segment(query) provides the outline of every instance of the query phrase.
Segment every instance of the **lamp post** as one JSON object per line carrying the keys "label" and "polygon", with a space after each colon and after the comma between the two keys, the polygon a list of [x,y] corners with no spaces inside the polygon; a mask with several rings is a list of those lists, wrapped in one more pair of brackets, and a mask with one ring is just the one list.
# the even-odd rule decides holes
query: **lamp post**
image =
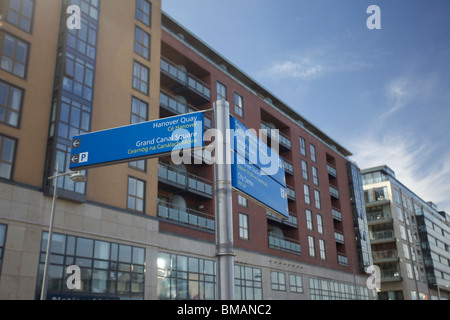
{"label": "lamp post", "polygon": [[54,187],[52,205],[50,219],[49,229],[47,243],[46,254],[43,275],[41,290],[41,294],[40,299],[45,301],[47,296],[48,274],[49,263],[51,252],[51,247],[53,230],[54,218],[54,214],[57,195],[58,181],[59,177],[71,174],[71,179],[75,182],[86,182],[86,177],[79,172],[69,172],[58,174],[59,170],[59,162],[56,165],[55,175],[48,178],[49,181],[55,179],[55,183]]}

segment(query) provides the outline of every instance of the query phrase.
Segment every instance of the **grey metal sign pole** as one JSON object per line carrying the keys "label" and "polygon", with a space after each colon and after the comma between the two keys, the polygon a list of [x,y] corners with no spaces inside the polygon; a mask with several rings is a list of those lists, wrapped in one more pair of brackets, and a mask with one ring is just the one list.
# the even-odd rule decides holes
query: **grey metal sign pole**
{"label": "grey metal sign pole", "polygon": [[232,193],[231,153],[229,132],[230,126],[229,102],[225,101],[216,101],[213,106],[215,129],[216,127],[215,142],[215,181],[214,179],[215,193],[216,251],[217,263],[217,300],[234,300],[234,261],[233,238]]}

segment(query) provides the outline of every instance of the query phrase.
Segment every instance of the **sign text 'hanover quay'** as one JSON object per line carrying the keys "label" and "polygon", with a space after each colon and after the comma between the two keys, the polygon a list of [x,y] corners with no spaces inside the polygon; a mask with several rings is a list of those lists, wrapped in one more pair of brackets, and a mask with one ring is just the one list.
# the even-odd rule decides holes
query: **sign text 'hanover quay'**
{"label": "sign text 'hanover quay'", "polygon": [[204,116],[203,112],[196,112],[183,115],[166,118],[100,131],[85,134],[74,137],[72,141],[72,148],[69,169],[74,170],[85,169],[91,167],[95,167],[153,157],[179,150],[192,148],[203,147],[204,143],[203,135],[204,129]]}

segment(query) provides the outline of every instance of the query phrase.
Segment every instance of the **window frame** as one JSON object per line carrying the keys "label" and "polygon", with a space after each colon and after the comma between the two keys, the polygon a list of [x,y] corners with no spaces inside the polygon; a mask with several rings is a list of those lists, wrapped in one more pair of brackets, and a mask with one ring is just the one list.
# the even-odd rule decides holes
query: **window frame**
{"label": "window frame", "polygon": [[[137,25],[135,25],[134,46],[133,51],[138,55],[143,58],[147,61],[151,61],[151,35],[147,32],[145,31]],[[148,47],[145,46],[144,41],[145,43],[145,37],[147,37],[148,43]],[[138,31],[141,33],[141,38],[137,41]],[[136,44],[141,49],[139,53],[136,49]],[[148,56],[142,55],[142,51],[146,51]],[[144,42],[140,42],[143,40]]]}
{"label": "window frame", "polygon": [[[27,41],[15,35],[10,33],[5,30],[0,30],[0,70],[11,74],[22,79],[27,80],[28,66],[30,55],[31,48],[31,44]],[[19,75],[14,72],[14,67],[16,62],[22,64],[22,62],[16,59],[17,50],[17,46],[19,42],[20,42],[26,45],[26,55],[25,59],[24,64],[23,76]],[[4,50],[6,38],[7,35],[15,40],[14,47],[14,56],[12,57],[4,54]],[[8,70],[2,67],[3,56],[5,56],[9,59],[12,60],[11,71]]]}
{"label": "window frame", "polygon": [[[127,191],[126,206],[127,210],[134,212],[139,213],[145,214],[146,202],[146,181],[132,176],[128,176],[127,183]],[[130,191],[130,181],[132,180],[136,180],[136,193],[138,188],[137,183],[140,182],[143,184],[143,197],[141,198],[136,194],[131,194]],[[142,200],[142,211],[141,211],[137,209],[136,208],[137,199]],[[134,202],[134,208],[130,208],[129,205],[129,201],[130,197],[134,199],[133,204]]]}
{"label": "window frame", "polygon": [[[31,4],[32,2],[31,16],[30,18],[26,17],[23,13],[23,0],[20,0],[20,11],[18,12],[11,8],[10,4],[12,0],[7,0],[4,5],[5,15],[5,21],[11,25],[29,34],[33,34],[34,18],[35,13],[36,1],[34,0],[30,0]],[[10,11],[12,11],[18,15],[18,23],[17,25],[10,21],[9,19],[10,15]],[[25,30],[25,29],[21,27],[21,23],[22,18],[26,18],[25,19],[30,21],[30,23],[29,30]]]}
{"label": "window frame", "polygon": [[[1,106],[5,108],[5,121],[0,120],[0,123],[14,128],[20,129],[21,126],[22,112],[25,99],[25,89],[19,87],[13,84],[3,80],[0,80],[0,84],[4,84],[7,88],[7,97],[6,95],[7,102],[6,100],[7,105]],[[20,100],[18,110],[14,110],[14,109],[10,107],[12,94],[12,89],[14,89],[20,92]],[[17,124],[15,125],[11,124],[7,122],[9,112],[17,113]]]}
{"label": "window frame", "polygon": [[239,117],[244,118],[244,98],[240,95],[235,92],[234,93],[234,113],[239,116]]}
{"label": "window frame", "polygon": [[[241,240],[245,240],[249,241],[250,239],[250,234],[249,229],[250,231],[249,222],[249,215],[241,212],[240,211],[238,216],[239,218],[239,237]],[[241,223],[244,222],[244,224]]]}
{"label": "window frame", "polygon": [[[150,92],[150,68],[144,65],[136,60],[133,60],[132,84],[132,88],[138,92],[147,96],[149,96]],[[145,69],[147,72],[146,82],[141,78],[142,74],[142,69]],[[135,74],[135,65],[139,66],[139,74],[137,77]],[[146,84],[146,92],[141,91],[142,82]],[[137,89],[135,86],[135,79],[139,80],[139,85]]]}
{"label": "window frame", "polygon": [[[144,25],[150,28],[152,27],[152,12],[153,12],[152,8],[152,4],[150,1],[144,0],[136,0],[135,5],[135,19],[139,21]],[[138,5],[139,2],[146,3],[149,5],[149,12],[148,14],[143,11],[143,8],[140,8]],[[148,16],[148,23],[145,22],[144,19],[139,18],[138,16],[138,12],[142,14],[143,18],[144,16]]]}
{"label": "window frame", "polygon": [[[9,135],[0,134],[0,164],[5,163],[10,166],[9,175],[9,177],[0,177],[0,179],[11,180],[13,180],[14,174],[15,165],[18,146],[18,139],[8,136]],[[3,155],[4,139],[7,139],[13,142],[13,148],[11,158],[12,156],[12,160],[11,162],[5,161],[3,161]]]}

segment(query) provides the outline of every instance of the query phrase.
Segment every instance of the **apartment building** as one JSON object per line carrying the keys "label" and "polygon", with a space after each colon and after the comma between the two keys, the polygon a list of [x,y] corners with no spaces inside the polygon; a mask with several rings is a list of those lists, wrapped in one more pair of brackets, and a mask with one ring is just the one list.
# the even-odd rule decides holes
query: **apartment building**
{"label": "apartment building", "polygon": [[[68,175],[55,179],[48,178],[68,171],[72,136],[199,110],[209,111],[216,100],[229,101],[232,115],[249,128],[262,129],[272,128],[280,130],[280,156],[284,159],[288,189],[289,219],[281,220],[245,197],[233,193],[233,207],[235,258],[235,298],[240,299],[372,299],[374,294],[366,287],[367,275],[364,270],[371,264],[368,244],[364,236],[365,214],[357,199],[361,199],[360,171],[346,159],[351,153],[301,116],[166,14],[161,12],[161,1],[87,0],[6,0],[1,4],[0,38],[0,299],[39,299],[43,273],[54,184],[58,183],[47,299],[216,299],[215,227],[213,166],[204,163],[175,165],[169,156],[85,170],[86,182],[73,182]],[[81,267],[81,290],[71,290],[66,284],[70,264]],[[66,11],[71,4],[81,8],[81,24],[79,29],[70,27],[66,22],[75,13]],[[206,128],[213,127],[212,113],[206,112]]]}
{"label": "apartment building", "polygon": [[378,294],[379,300],[409,300],[448,299],[450,267],[449,259],[450,249],[449,216],[444,212],[439,212],[434,204],[423,200],[395,178],[395,172],[386,165],[362,170],[367,217],[374,264],[381,268],[381,290]]}

